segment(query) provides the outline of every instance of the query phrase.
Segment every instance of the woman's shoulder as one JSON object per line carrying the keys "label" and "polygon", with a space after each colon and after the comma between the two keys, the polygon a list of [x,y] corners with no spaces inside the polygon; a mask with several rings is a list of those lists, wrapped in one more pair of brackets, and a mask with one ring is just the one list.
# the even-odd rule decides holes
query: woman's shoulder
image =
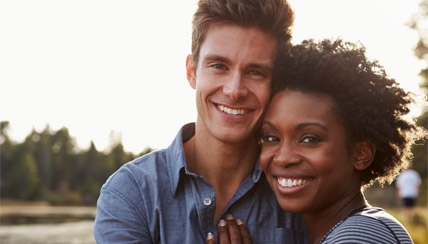
{"label": "woman's shoulder", "polygon": [[326,239],[321,243],[389,243],[413,243],[408,233],[401,223],[391,215],[382,209],[374,207],[367,207],[355,212],[342,222],[335,227],[328,235]]}

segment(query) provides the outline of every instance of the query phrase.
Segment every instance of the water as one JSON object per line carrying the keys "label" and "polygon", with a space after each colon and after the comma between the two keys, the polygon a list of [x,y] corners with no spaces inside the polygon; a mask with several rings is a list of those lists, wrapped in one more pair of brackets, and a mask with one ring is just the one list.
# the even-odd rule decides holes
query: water
{"label": "water", "polygon": [[0,229],[0,243],[3,244],[94,244],[95,242],[93,235],[93,223],[96,211],[96,207],[55,207],[44,205],[8,205],[4,206],[3,203],[0,209],[1,222]]}
{"label": "water", "polygon": [[0,228],[0,243],[5,244],[94,244],[95,242],[92,229],[93,225],[93,221],[81,221],[77,222],[73,222],[56,224],[39,224],[17,225],[2,225]]}

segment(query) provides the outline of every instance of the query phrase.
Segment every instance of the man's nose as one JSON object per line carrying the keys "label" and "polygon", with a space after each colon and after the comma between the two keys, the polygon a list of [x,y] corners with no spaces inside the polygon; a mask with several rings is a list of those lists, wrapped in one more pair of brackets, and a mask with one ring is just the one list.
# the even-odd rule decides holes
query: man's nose
{"label": "man's nose", "polygon": [[233,100],[235,101],[238,100],[243,97],[247,96],[248,92],[246,85],[241,73],[239,72],[234,72],[230,78],[230,79],[226,81],[226,83],[223,88],[223,92]]}

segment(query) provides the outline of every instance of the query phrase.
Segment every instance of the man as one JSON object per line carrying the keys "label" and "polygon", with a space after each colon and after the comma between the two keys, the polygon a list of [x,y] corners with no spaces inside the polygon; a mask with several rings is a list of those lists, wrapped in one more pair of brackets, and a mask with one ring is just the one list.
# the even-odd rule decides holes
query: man
{"label": "man", "polygon": [[255,243],[303,243],[306,239],[302,218],[281,211],[258,163],[259,147],[258,143],[260,124],[270,98],[271,75],[276,53],[289,44],[293,14],[288,4],[283,0],[200,0],[193,22],[192,53],[186,60],[187,78],[191,87],[196,90],[196,101],[198,114],[196,123],[184,125],[169,148],[151,153],[125,165],[106,182],[101,191],[94,231],[97,243],[204,243],[208,232],[218,235],[216,227],[218,222],[233,215],[246,223]]}
{"label": "man", "polygon": [[397,194],[402,203],[404,217],[409,221],[413,221],[416,213],[416,203],[419,192],[419,187],[421,183],[421,179],[417,171],[410,166],[408,169],[400,173],[396,181],[397,190]]}

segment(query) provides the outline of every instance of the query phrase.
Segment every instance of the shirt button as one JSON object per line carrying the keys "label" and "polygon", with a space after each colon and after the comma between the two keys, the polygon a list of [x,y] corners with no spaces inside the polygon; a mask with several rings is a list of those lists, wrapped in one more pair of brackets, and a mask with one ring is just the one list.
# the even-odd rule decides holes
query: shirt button
{"label": "shirt button", "polygon": [[211,205],[212,201],[211,199],[207,197],[208,198],[204,198],[203,201],[204,205],[207,206]]}

